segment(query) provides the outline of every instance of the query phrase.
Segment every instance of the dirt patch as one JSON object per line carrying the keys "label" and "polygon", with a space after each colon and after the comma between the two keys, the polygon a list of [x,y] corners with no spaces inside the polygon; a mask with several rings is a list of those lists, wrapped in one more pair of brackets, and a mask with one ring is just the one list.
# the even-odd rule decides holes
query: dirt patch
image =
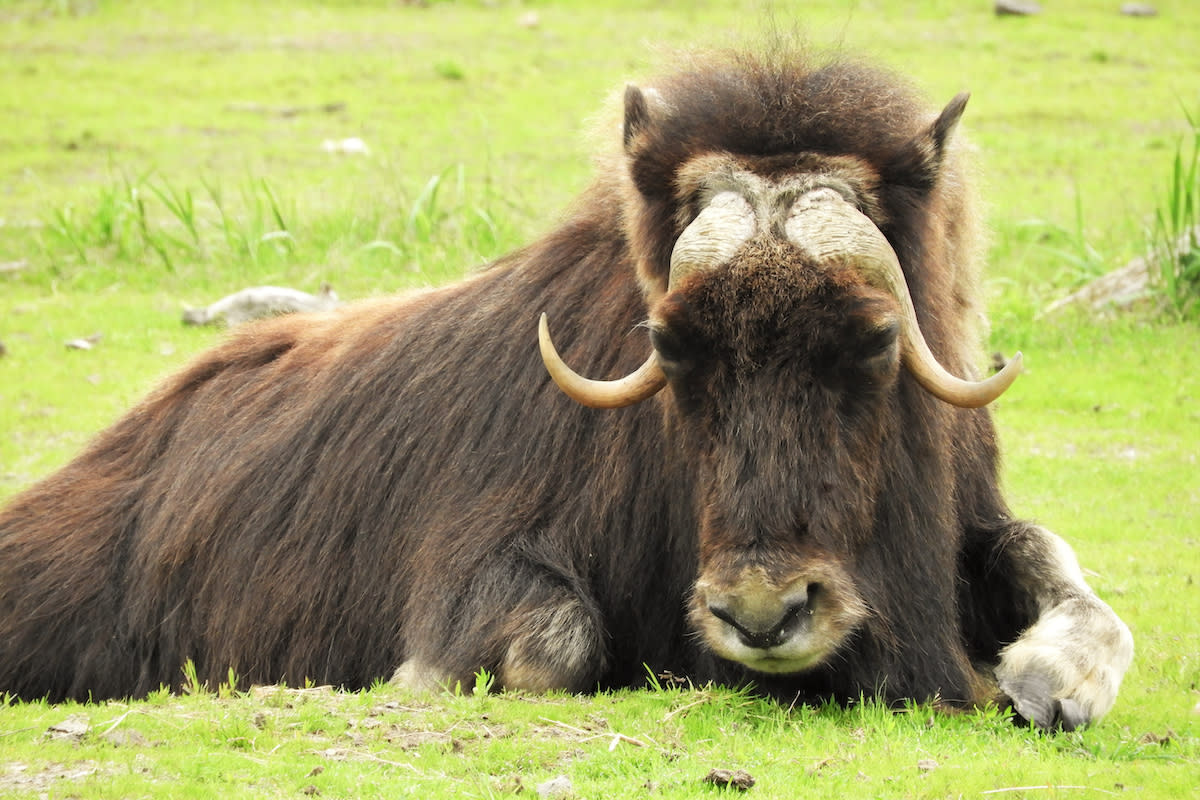
{"label": "dirt patch", "polygon": [[96,761],[87,760],[69,764],[53,764],[37,767],[22,763],[11,763],[4,766],[0,772],[0,793],[16,792],[45,795],[62,793],[61,784],[81,781],[103,773],[112,773],[116,771]]}

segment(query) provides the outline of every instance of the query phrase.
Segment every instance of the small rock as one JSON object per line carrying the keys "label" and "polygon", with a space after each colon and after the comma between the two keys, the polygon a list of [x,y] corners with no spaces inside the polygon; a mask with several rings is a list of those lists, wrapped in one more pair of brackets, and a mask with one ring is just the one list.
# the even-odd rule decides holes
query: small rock
{"label": "small rock", "polygon": [[996,0],[994,7],[995,14],[999,16],[1031,16],[1040,14],[1042,10],[1039,4],[1030,0]]}
{"label": "small rock", "polygon": [[96,333],[90,336],[71,340],[64,344],[68,349],[91,350],[99,342],[102,337],[101,333]]}
{"label": "small rock", "polygon": [[286,287],[262,286],[247,288],[225,297],[206,307],[188,309],[183,312],[182,322],[187,325],[225,324],[233,326],[255,319],[291,313],[331,310],[340,304],[338,296],[328,284],[323,284],[318,295],[313,295]]}
{"label": "small rock", "polygon": [[330,139],[323,140],[322,145],[322,149],[328,153],[334,153],[350,155],[370,155],[370,150],[364,140],[358,137],[349,137],[338,140]]}
{"label": "small rock", "polygon": [[569,796],[574,791],[572,782],[565,776],[561,775],[536,786],[536,792],[540,798],[556,798]]}
{"label": "small rock", "polygon": [[746,791],[755,785],[756,781],[750,774],[743,770],[710,769],[703,781],[719,787],[731,787],[741,791]]}
{"label": "small rock", "polygon": [[64,739],[78,742],[83,739],[91,729],[90,721],[85,715],[73,715],[49,727],[45,733],[52,739]]}
{"label": "small rock", "polygon": [[922,759],[917,762],[917,767],[919,771],[927,773],[936,770],[939,766],[938,761],[931,759]]}
{"label": "small rock", "polygon": [[1176,736],[1173,730],[1169,729],[1161,735],[1151,731],[1144,734],[1139,738],[1139,742],[1143,744],[1164,746],[1169,745]]}
{"label": "small rock", "polygon": [[1152,17],[1157,16],[1157,9],[1153,6],[1147,3],[1142,3],[1133,2],[1121,4],[1120,11],[1122,15],[1134,17]]}
{"label": "small rock", "polygon": [[149,740],[136,730],[131,730],[120,729],[116,730],[112,730],[102,734],[101,738],[113,745],[118,747],[127,746],[146,746],[150,744]]}

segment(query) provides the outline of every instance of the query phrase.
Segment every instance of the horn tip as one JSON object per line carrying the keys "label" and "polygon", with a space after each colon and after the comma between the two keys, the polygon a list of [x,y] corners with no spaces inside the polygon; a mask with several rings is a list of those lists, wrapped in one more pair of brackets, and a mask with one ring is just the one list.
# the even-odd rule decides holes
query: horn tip
{"label": "horn tip", "polygon": [[1023,371],[1023,355],[1022,351],[1016,351],[1002,370],[1000,374],[1011,374],[1013,379]]}
{"label": "horn tip", "polygon": [[1023,353],[1017,350],[1000,371],[990,378],[987,382],[995,387],[993,391],[980,398],[985,401],[978,405],[987,405],[1009,389],[1023,371]]}

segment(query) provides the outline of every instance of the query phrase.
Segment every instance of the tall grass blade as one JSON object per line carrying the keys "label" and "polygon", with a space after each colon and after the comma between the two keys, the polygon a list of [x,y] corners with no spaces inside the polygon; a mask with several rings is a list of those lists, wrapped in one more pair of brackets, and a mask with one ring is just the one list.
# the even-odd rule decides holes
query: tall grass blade
{"label": "tall grass blade", "polygon": [[289,227],[285,221],[283,216],[280,210],[278,201],[267,180],[265,178],[260,180],[260,184],[265,195],[268,201],[270,210],[278,231],[288,231]]}
{"label": "tall grass blade", "polygon": [[436,227],[435,216],[439,189],[446,172],[443,173],[430,177],[414,202],[408,216],[406,229],[409,237],[422,241],[428,241]]}
{"label": "tall grass blade", "polygon": [[177,221],[184,227],[197,249],[202,249],[203,245],[200,235],[196,214],[194,199],[190,189],[177,190],[171,184],[160,185],[150,184],[149,188]]}
{"label": "tall grass blade", "polygon": [[1155,277],[1165,302],[1178,318],[1190,318],[1200,313],[1200,196],[1200,125],[1197,118],[1185,110],[1185,116],[1191,128],[1190,149],[1183,140],[1177,145],[1164,202],[1156,211],[1152,248],[1152,256],[1157,266]]}
{"label": "tall grass blade", "polygon": [[73,218],[73,207],[69,205],[53,211],[51,220],[47,224],[47,228],[54,234],[70,246],[78,256],[82,264],[88,263],[88,254],[77,226]]}

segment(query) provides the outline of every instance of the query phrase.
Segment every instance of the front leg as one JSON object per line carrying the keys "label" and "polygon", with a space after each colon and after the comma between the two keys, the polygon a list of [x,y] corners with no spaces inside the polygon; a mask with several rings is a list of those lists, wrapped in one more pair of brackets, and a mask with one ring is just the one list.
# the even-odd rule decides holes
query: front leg
{"label": "front leg", "polygon": [[1128,628],[1086,583],[1073,551],[1063,539],[1042,527],[1016,522],[1002,544],[997,566],[1005,572],[1015,596],[1032,606],[1035,621],[1001,651],[995,673],[998,685],[1021,717],[1042,728],[1071,730],[1101,718],[1112,708],[1123,677],[1133,658],[1133,638]]}
{"label": "front leg", "polygon": [[492,671],[498,689],[543,692],[559,690],[578,692],[594,689],[606,663],[603,636],[596,617],[579,598],[564,590],[538,597],[514,610],[492,608],[485,622],[491,635],[441,642],[423,652],[412,652],[391,677],[393,683],[420,691],[432,691],[456,685],[470,686],[472,676],[482,669]]}
{"label": "front leg", "polygon": [[403,658],[391,681],[420,691],[469,684],[481,669],[494,675],[496,689],[542,692],[560,690],[579,692],[594,689],[608,665],[607,636],[602,612],[572,564],[553,547],[528,541],[480,562],[475,569],[452,569],[434,562],[408,599],[402,624]]}

